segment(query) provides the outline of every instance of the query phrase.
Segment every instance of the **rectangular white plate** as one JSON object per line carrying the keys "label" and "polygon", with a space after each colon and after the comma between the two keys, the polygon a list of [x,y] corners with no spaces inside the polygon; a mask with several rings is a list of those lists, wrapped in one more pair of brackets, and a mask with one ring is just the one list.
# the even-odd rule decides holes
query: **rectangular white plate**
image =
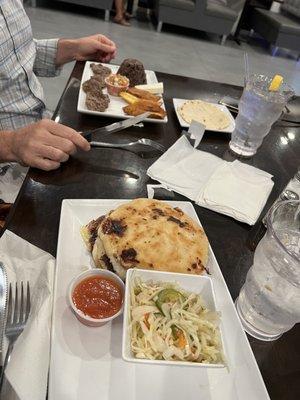
{"label": "rectangular white plate", "polygon": [[[77,107],[77,111],[82,113],[94,115],[96,116],[113,117],[121,119],[130,118],[134,117],[125,114],[122,108],[128,104],[120,97],[110,96],[110,103],[107,109],[103,112],[89,110],[86,106],[85,102],[86,100],[86,95],[82,88],[82,84],[89,79],[93,74],[93,73],[90,67],[91,62],[87,61],[85,65],[82,77],[79,94]],[[145,70],[147,82],[149,84],[159,83],[156,76],[155,71]],[[157,123],[168,123],[167,115],[163,120],[151,118],[147,118],[146,121]],[[112,71],[112,73],[116,73],[119,67],[118,65],[106,64],[104,63],[101,65],[109,67]],[[104,94],[108,94],[107,93],[106,87],[103,91]],[[162,106],[165,110],[165,105],[163,101]]]}
{"label": "rectangular white plate", "polygon": [[[194,400],[198,399],[213,400],[269,400],[268,395],[255,359],[234,307],[232,300],[213,252],[209,250],[209,265],[216,298],[216,308],[221,311],[225,346],[227,356],[228,368],[211,368],[203,369],[178,366],[164,366],[129,363],[122,360],[122,315],[111,323],[99,328],[93,328],[82,325],[73,314],[68,305],[66,296],[68,286],[72,278],[87,267],[92,267],[93,263],[80,236],[79,228],[83,225],[127,201],[123,200],[106,199],[108,200],[64,200],[62,205],[58,244],[53,313],[52,338],[49,380],[49,400],[92,400],[96,399],[107,400],[167,400]],[[199,222],[192,204],[188,202],[167,202],[174,206],[179,207],[195,220]]]}
{"label": "rectangular white plate", "polygon": [[[150,364],[176,366],[186,366],[204,368],[224,368],[225,364],[208,364],[192,362],[159,360],[141,359],[136,358],[132,352],[130,343],[131,339],[131,329],[130,325],[131,319],[130,315],[131,293],[131,288],[134,283],[134,279],[138,277],[144,282],[150,281],[153,282],[173,283],[178,285],[187,292],[199,294],[202,298],[205,305],[210,311],[218,311],[216,305],[215,296],[211,278],[207,276],[165,272],[160,271],[129,269],[126,275],[126,287],[124,308],[123,323],[122,352],[122,356],[125,361]],[[225,348],[223,338],[223,329],[221,324],[220,326],[220,333],[223,352],[225,355]]]}
{"label": "rectangular white plate", "polygon": [[[230,124],[227,128],[220,130],[213,130],[216,132],[232,133],[234,131],[235,127],[235,121],[232,115],[226,106],[220,104],[212,103],[210,104],[212,104],[218,108],[226,114],[230,120]],[[173,103],[178,120],[181,126],[182,127],[189,128],[190,124],[185,121],[180,115],[178,112],[178,108],[183,105],[186,101],[189,101],[187,99],[183,99],[173,98]]]}

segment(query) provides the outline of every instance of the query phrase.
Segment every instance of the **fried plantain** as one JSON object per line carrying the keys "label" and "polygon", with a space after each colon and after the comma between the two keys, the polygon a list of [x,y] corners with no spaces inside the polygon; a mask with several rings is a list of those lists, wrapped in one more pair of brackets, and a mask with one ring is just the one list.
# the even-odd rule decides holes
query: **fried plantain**
{"label": "fried plantain", "polygon": [[150,111],[151,113],[152,114],[148,117],[150,118],[163,119],[166,115],[166,111],[156,104],[156,107],[147,107],[144,102],[140,101],[136,102],[136,103],[123,107],[123,111],[128,115],[135,116],[137,116],[145,112]]}
{"label": "fried plantain", "polygon": [[160,97],[150,93],[150,92],[133,87],[127,89],[127,92],[134,96],[140,98],[138,99],[150,100],[156,102],[162,101]]}
{"label": "fried plantain", "polygon": [[127,103],[132,104],[136,103],[136,102],[140,100],[135,96],[132,95],[132,94],[125,92],[120,92],[119,96],[123,98]]}
{"label": "fried plantain", "polygon": [[161,113],[159,112],[164,111],[160,105],[156,102],[149,100],[140,99],[140,100],[133,104],[136,105],[138,107],[142,108],[146,111],[151,111]]}

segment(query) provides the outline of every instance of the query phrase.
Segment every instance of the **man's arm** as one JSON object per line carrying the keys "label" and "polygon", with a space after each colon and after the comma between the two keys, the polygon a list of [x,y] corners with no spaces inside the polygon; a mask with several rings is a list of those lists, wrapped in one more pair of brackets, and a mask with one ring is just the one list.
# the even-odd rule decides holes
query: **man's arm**
{"label": "man's arm", "polygon": [[44,119],[36,123],[27,126],[16,131],[0,131],[0,161],[18,162],[25,165],[49,171],[58,168],[62,162],[67,161],[70,155],[74,154],[79,149],[86,151],[90,150],[90,145],[79,133],[68,127],[57,123],[51,120]]}
{"label": "man's arm", "polygon": [[36,57],[34,65],[34,72],[39,76],[57,76],[60,72],[63,65],[69,62],[77,60],[78,61],[92,60],[102,62],[108,62],[116,56],[116,44],[105,36],[100,34],[96,34],[91,36],[77,39],[58,39],[38,40],[34,40],[36,47]]}
{"label": "man's arm", "polygon": [[14,158],[12,151],[12,138],[13,132],[11,131],[0,131],[0,162],[6,161],[10,162],[15,161]]}
{"label": "man's arm", "polygon": [[33,39],[36,47],[36,56],[33,68],[34,72],[37,76],[53,77],[59,75],[61,68],[56,62],[57,53],[58,49],[58,45],[59,39],[53,39],[39,40]]}

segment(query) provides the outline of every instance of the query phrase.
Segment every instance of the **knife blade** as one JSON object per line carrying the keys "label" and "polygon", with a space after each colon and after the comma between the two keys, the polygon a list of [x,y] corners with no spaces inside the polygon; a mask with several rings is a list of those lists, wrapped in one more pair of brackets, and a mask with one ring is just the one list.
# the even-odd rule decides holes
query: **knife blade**
{"label": "knife blade", "polygon": [[6,319],[7,297],[7,276],[5,268],[2,262],[0,262],[0,364],[2,367],[3,363],[3,340],[5,327]]}
{"label": "knife blade", "polygon": [[114,123],[103,127],[92,130],[85,131],[81,132],[82,136],[86,137],[94,133],[101,134],[105,134],[112,133],[123,130],[129,127],[141,122],[150,116],[151,112],[146,112],[133,118],[125,119],[119,122]]}

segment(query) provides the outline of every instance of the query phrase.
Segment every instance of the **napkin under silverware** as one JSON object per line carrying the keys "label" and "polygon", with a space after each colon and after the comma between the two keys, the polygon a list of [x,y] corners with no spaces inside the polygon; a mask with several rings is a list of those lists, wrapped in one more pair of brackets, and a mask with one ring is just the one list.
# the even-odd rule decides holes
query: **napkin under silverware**
{"label": "napkin under silverware", "polygon": [[[0,260],[5,266],[9,282],[20,281],[30,281],[31,290],[31,313],[25,328],[16,343],[6,370],[6,377],[19,400],[44,400],[46,397],[48,373],[50,353],[50,341],[53,285],[53,281],[55,266],[55,259],[49,254],[36,247],[9,231],[5,231],[0,240]],[[8,399],[16,397],[7,392],[4,397]]]}
{"label": "napkin under silverware", "polygon": [[6,321],[6,315],[7,301],[8,293],[7,276],[5,268],[2,262],[0,260],[0,365],[3,366],[4,359],[3,354],[3,343],[4,333]]}
{"label": "napkin under silverware", "polygon": [[194,201],[199,205],[220,213],[230,216],[240,221],[253,225],[258,218],[269,196],[274,184],[269,173],[240,162],[241,161],[227,162],[212,154],[193,148],[186,137],[183,136],[147,170],[148,175],[167,187],[189,198]]}
{"label": "napkin under silverware", "polygon": [[14,203],[20,189],[25,178],[28,168],[16,163],[5,163],[0,165],[0,177],[0,197],[4,202],[9,203]]}

